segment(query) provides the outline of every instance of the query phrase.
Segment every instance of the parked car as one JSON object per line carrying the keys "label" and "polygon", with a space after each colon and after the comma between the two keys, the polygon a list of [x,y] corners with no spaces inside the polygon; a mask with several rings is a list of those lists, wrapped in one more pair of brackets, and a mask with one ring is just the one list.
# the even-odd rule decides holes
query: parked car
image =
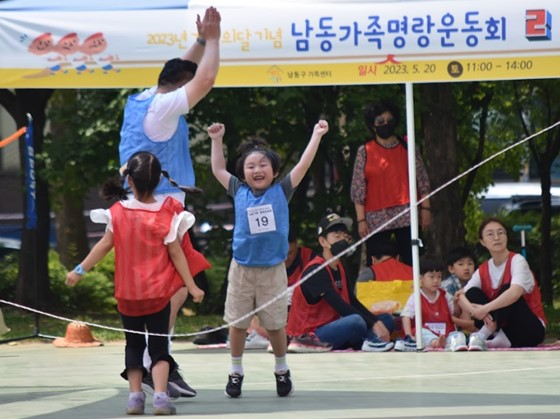
{"label": "parked car", "polygon": [[[487,191],[481,194],[481,206],[483,211],[488,214],[493,214],[504,211],[509,213],[515,211],[523,212],[534,211],[541,211],[542,207],[541,196],[541,186],[539,182],[499,182],[489,187]],[[551,189],[551,201],[553,213],[560,214],[560,186],[553,186]]]}

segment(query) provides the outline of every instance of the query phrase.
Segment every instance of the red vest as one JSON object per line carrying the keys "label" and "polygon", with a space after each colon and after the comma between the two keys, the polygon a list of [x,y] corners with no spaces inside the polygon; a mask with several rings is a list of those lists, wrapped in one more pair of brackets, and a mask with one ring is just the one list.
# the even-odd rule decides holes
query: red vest
{"label": "red vest", "polygon": [[299,255],[301,262],[288,277],[288,287],[294,284],[300,279],[302,271],[310,261],[312,254],[312,249],[301,245],[298,249]]}
{"label": "red vest", "polygon": [[[303,334],[314,332],[317,328],[340,318],[340,314],[329,305],[325,299],[321,299],[317,304],[309,304],[305,298],[300,287],[295,288],[292,299],[292,304],[289,313],[287,327],[287,334],[291,336],[299,336]],[[338,289],[335,283],[331,268],[327,265],[324,269],[328,272],[332,282],[332,285],[346,302],[350,303],[345,272],[342,265],[339,261],[337,267],[341,275],[342,289]],[[304,269],[316,268],[326,261],[320,256],[316,256]]]}
{"label": "red vest", "polygon": [[449,310],[449,306],[446,297],[446,292],[444,289],[440,289],[440,293],[437,299],[434,303],[431,302],[421,293],[421,310],[423,326],[425,328],[430,329],[427,325],[427,323],[445,323],[446,327],[445,336],[456,329],[452,319],[452,315]]}
{"label": "red vest", "polygon": [[366,181],[365,208],[366,212],[397,206],[409,204],[408,165],[407,150],[401,145],[388,149],[381,146],[374,140],[365,143],[366,157],[366,161],[364,169],[364,176]]}
{"label": "red vest", "polygon": [[412,267],[401,262],[394,258],[390,258],[380,263],[372,264],[371,268],[375,275],[375,280],[378,281],[407,280],[412,280],[413,276]]}
{"label": "red vest", "polygon": [[[486,261],[479,266],[479,274],[480,274],[482,290],[487,297],[492,301],[497,298],[500,288],[505,285],[510,284],[512,279],[511,270],[511,260],[516,255],[513,251],[509,253],[501,283],[497,289],[492,288],[492,283],[489,271],[489,261]],[[533,276],[534,287],[532,293],[526,293],[523,295],[530,309],[534,315],[543,321],[546,326],[547,320],[542,305],[541,294],[538,285]]]}
{"label": "red vest", "polygon": [[[192,277],[194,277],[201,272],[212,267],[210,263],[199,251],[195,250],[190,239],[188,232],[186,232],[181,243],[181,246],[187,260],[188,266]],[[176,274],[183,283],[184,283],[177,271]]]}
{"label": "red vest", "polygon": [[119,311],[126,315],[135,316],[154,313],[164,308],[169,303],[171,296],[185,284],[176,273],[175,268],[170,258],[164,239],[169,232],[171,221],[176,213],[183,211],[183,206],[177,201],[169,196],[158,211],[125,208],[119,201],[110,208],[113,227],[115,255],[115,298],[117,299]]}

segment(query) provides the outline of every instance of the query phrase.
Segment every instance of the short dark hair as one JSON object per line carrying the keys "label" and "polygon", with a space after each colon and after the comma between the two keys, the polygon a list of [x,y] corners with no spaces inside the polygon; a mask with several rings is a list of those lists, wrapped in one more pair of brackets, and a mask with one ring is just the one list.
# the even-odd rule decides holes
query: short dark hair
{"label": "short dark hair", "polygon": [[376,134],[373,128],[374,124],[375,118],[385,112],[388,112],[392,114],[394,121],[394,125],[398,125],[400,121],[401,117],[401,113],[398,107],[392,103],[387,101],[381,101],[368,104],[365,109],[364,113],[364,117],[365,123],[369,131],[373,134]]}
{"label": "short dark hair", "polygon": [[461,259],[465,258],[469,258],[476,263],[476,260],[473,252],[469,248],[465,247],[456,247],[451,250],[448,254],[446,262],[449,267]]}
{"label": "short dark hair", "polygon": [[483,221],[480,226],[478,230],[478,235],[479,239],[482,239],[482,233],[484,229],[489,223],[494,222],[500,224],[507,233],[508,229],[504,222],[497,218],[492,217]]}
{"label": "short dark hair", "polygon": [[158,86],[176,85],[181,83],[185,84],[193,78],[197,70],[197,64],[188,60],[183,60],[180,58],[175,58],[166,62],[158,77]]}
{"label": "short dark hair", "polygon": [[394,258],[398,256],[399,252],[397,244],[394,240],[392,240],[385,242],[381,243],[375,246],[372,256],[376,258],[376,259],[380,259],[384,256],[389,256]]}
{"label": "short dark hair", "polygon": [[429,272],[442,272],[443,274],[444,268],[443,263],[438,259],[433,257],[427,256],[423,256],[420,260],[420,275],[423,275]]}
{"label": "short dark hair", "polygon": [[254,152],[257,152],[262,154],[270,161],[274,175],[279,173],[281,162],[280,156],[274,151],[270,147],[265,139],[258,137],[251,137],[240,144],[237,150],[238,157],[236,162],[235,169],[238,178],[245,182],[244,167],[244,163],[248,156]]}

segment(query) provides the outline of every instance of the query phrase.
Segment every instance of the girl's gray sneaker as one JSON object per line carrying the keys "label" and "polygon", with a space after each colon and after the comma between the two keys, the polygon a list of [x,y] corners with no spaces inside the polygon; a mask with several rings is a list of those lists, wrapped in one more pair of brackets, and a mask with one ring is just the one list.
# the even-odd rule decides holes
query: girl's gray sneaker
{"label": "girl's gray sneaker", "polygon": [[143,415],[145,407],[145,394],[142,392],[135,392],[129,394],[128,402],[126,412],[127,415]]}
{"label": "girl's gray sneaker", "polygon": [[164,393],[155,393],[153,399],[153,415],[176,415],[176,409],[168,396]]}

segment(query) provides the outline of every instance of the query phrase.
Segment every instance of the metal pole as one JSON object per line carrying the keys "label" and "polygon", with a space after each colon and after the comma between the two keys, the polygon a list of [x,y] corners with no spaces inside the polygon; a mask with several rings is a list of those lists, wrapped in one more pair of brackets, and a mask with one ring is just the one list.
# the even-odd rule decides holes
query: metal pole
{"label": "metal pole", "polygon": [[407,130],[408,142],[407,146],[408,152],[408,172],[410,196],[410,219],[413,271],[414,294],[415,300],[415,322],[417,349],[421,350],[423,346],[421,330],[422,330],[421,302],[420,293],[419,244],[417,197],[416,166],[415,136],[414,115],[413,84],[409,82],[405,83],[406,91],[406,100]]}

